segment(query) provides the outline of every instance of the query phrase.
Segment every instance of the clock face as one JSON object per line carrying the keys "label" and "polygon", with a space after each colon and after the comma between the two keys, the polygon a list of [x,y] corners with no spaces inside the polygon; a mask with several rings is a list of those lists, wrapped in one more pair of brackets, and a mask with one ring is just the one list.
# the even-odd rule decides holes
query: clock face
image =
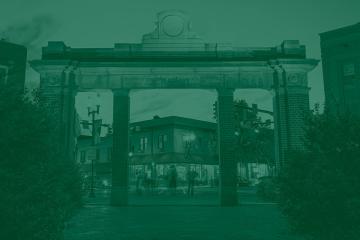
{"label": "clock face", "polygon": [[289,82],[295,84],[298,82],[298,78],[297,75],[293,74],[292,73],[289,77]]}
{"label": "clock face", "polygon": [[290,75],[289,73],[288,80],[289,84],[296,85],[306,85],[306,75],[301,73],[291,73]]}
{"label": "clock face", "polygon": [[163,27],[163,32],[167,35],[171,37],[175,37],[180,35],[183,32],[184,28],[184,21],[181,17],[173,15],[169,15],[164,18],[162,23]]}

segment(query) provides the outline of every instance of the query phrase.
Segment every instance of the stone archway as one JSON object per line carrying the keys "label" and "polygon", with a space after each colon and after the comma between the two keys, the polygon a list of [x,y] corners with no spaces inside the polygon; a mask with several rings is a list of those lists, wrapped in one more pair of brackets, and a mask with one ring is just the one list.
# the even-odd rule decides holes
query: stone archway
{"label": "stone archway", "polygon": [[309,110],[309,100],[307,74],[317,65],[318,61],[306,58],[304,46],[297,41],[284,41],[281,45],[273,47],[240,48],[218,43],[206,43],[192,31],[189,17],[181,11],[164,11],[157,14],[157,25],[154,31],[143,36],[141,43],[136,44],[118,43],[113,48],[99,49],[75,49],[67,46],[62,42],[49,42],[47,47],[43,48],[42,60],[31,61],[31,66],[40,73],[41,79],[40,89],[41,101],[57,114],[59,134],[64,151],[72,157],[74,148],[73,137],[74,100],[76,92],[97,89],[110,89],[114,92],[113,179],[111,204],[125,207],[128,203],[128,178],[129,98],[129,90],[134,89],[216,89],[218,93],[218,139],[220,176],[220,205],[225,206],[237,205],[236,182],[236,161],[234,157],[234,146],[233,95],[236,88],[260,88],[274,91],[274,107],[277,169],[285,164],[287,151],[302,148],[303,120],[304,113]]}

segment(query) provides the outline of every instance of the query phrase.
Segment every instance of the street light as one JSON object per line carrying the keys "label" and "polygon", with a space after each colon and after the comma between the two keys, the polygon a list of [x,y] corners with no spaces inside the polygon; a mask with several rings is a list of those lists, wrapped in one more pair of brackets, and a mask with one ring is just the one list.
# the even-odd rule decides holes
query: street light
{"label": "street light", "polygon": [[[97,143],[96,141],[97,137],[96,134],[97,136],[96,130],[97,132],[97,127],[99,127],[100,126],[95,126],[95,116],[100,113],[100,106],[98,103],[94,109],[93,106],[89,105],[88,104],[87,110],[88,108],[88,116],[91,116],[92,120],[92,143],[93,149],[97,152],[95,148],[95,147]],[[91,187],[89,196],[91,197],[95,197],[94,186],[94,157],[92,157],[91,162]],[[95,152],[95,156],[97,157],[97,155]]]}

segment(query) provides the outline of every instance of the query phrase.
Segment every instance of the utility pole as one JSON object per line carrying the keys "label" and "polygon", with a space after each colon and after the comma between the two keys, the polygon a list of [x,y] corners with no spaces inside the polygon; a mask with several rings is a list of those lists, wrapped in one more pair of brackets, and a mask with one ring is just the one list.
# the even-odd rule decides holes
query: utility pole
{"label": "utility pole", "polygon": [[[95,148],[97,142],[96,139],[96,130],[95,115],[98,114],[99,114],[100,106],[101,105],[96,105],[96,109],[95,110],[91,110],[91,107],[88,107],[88,116],[91,116],[92,118],[92,145],[93,149],[97,152]],[[91,162],[91,185],[89,197],[95,197],[94,186],[94,157],[92,157]],[[95,156],[97,157],[97,153]]]}
{"label": "utility pole", "polygon": [[[92,115],[92,122],[90,123],[87,121],[81,121],[82,126],[87,126],[91,125],[92,127],[92,145],[96,152],[95,146],[98,144],[98,137],[100,137],[100,132],[101,131],[97,132],[97,129],[102,127],[106,127],[108,128],[108,132],[111,132],[111,125],[109,124],[103,124],[101,123],[101,119],[96,120],[95,117],[96,114],[99,114],[100,107],[98,104],[95,111],[90,109],[92,108],[88,107],[88,116]],[[89,196],[91,197],[95,197],[95,190],[94,192],[95,187],[95,183],[94,179],[95,175],[95,170],[94,157],[92,157],[91,162],[91,187]]]}
{"label": "utility pole", "polygon": [[[96,109],[92,110],[91,107],[88,107],[88,116],[91,116],[91,123],[85,120],[81,121],[81,124],[88,127],[90,124],[92,127],[92,146],[95,151],[95,155],[97,159],[96,148],[94,147],[96,147],[99,141],[100,135],[100,131],[97,129],[102,127],[106,127],[108,128],[108,132],[111,132],[111,125],[109,124],[103,124],[101,123],[101,119],[95,119],[96,114],[100,114],[100,105],[96,105]],[[89,197],[95,197],[95,179],[94,181],[95,175],[95,166],[94,157],[92,157],[91,162],[91,185]]]}
{"label": "utility pole", "polygon": [[[100,131],[97,129],[102,127],[103,126],[110,128],[110,124],[103,124],[101,123],[101,119],[96,120],[95,118],[96,114],[100,114],[100,105],[96,105],[96,109],[92,110],[91,107],[88,107],[88,116],[91,116],[92,120],[92,122],[90,123],[86,121],[81,122],[82,124],[87,126],[92,125],[92,146],[95,151],[95,155],[97,159],[97,153],[97,149],[95,148],[99,141],[100,135]],[[94,157],[92,157],[91,162],[91,185],[89,197],[95,197],[95,179],[94,181],[95,174]]]}

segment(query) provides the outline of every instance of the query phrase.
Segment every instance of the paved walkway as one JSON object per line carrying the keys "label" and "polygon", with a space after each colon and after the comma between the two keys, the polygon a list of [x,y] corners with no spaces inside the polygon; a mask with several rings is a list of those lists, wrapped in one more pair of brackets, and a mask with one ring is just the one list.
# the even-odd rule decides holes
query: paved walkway
{"label": "paved walkway", "polygon": [[141,196],[130,196],[131,207],[111,207],[106,204],[105,197],[102,198],[100,194],[86,205],[69,223],[65,232],[65,240],[162,240],[227,240],[268,240],[277,239],[296,240],[300,239],[290,234],[286,222],[279,212],[276,205],[256,200],[256,196],[250,188],[239,192],[239,196],[244,202],[237,207],[228,207],[222,208],[214,205],[217,201],[216,194],[211,192],[199,194],[191,200],[184,195],[172,196],[165,195]]}

